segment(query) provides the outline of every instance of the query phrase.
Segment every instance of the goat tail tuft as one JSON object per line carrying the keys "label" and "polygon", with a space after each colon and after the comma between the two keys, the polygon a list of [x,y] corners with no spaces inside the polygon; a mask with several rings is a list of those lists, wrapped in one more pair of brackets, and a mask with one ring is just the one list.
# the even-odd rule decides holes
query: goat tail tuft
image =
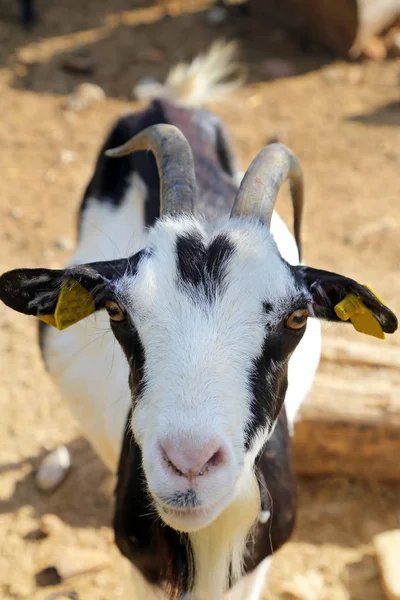
{"label": "goat tail tuft", "polygon": [[195,57],[191,63],[179,63],[168,72],[164,85],[152,79],[143,79],[133,88],[133,93],[136,98],[143,101],[150,101],[160,97],[191,106],[201,106],[210,101],[218,101],[243,85],[246,77],[245,67],[234,60],[237,50],[237,45],[235,41],[227,42],[219,40],[213,43],[208,51]]}

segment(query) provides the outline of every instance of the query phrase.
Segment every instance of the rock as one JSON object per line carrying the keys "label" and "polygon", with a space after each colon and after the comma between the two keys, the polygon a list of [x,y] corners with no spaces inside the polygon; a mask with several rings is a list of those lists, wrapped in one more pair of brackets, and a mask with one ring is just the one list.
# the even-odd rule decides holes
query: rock
{"label": "rock", "polygon": [[53,514],[46,514],[41,517],[39,528],[43,533],[50,536],[56,534],[60,532],[64,529],[64,523],[60,518]]}
{"label": "rock", "polygon": [[400,600],[400,529],[380,533],[374,537],[373,541],[384,587],[388,600]]}
{"label": "rock", "polygon": [[12,218],[16,220],[20,220],[22,218],[23,214],[22,209],[18,207],[14,207],[10,209],[9,214]]}
{"label": "rock", "polygon": [[206,19],[209,24],[213,26],[219,25],[223,23],[227,20],[228,15],[228,11],[226,7],[222,6],[215,6],[206,12]]}
{"label": "rock", "polygon": [[63,149],[61,152],[60,157],[62,163],[65,164],[69,164],[75,161],[76,160],[76,156],[75,152],[72,151],[67,149]]}
{"label": "rock", "polygon": [[44,458],[37,471],[36,476],[36,485],[41,491],[48,492],[52,492],[60,485],[67,475],[71,466],[71,461],[69,451],[65,446],[61,446],[52,451]]}
{"label": "rock", "polygon": [[67,97],[66,104],[66,108],[78,112],[86,109],[90,106],[105,99],[106,96],[104,90],[98,85],[90,83],[82,83],[76,87],[74,91]]}
{"label": "rock", "polygon": [[54,567],[61,580],[64,581],[89,572],[95,572],[110,566],[111,562],[109,557],[106,553],[99,550],[75,548],[63,548],[55,553]]}
{"label": "rock", "polygon": [[47,596],[45,600],[55,600],[61,597],[68,598],[71,600],[79,600],[79,597],[77,593],[73,591],[57,591]]}
{"label": "rock", "polygon": [[83,74],[89,75],[93,74],[93,64],[90,58],[86,57],[78,56],[74,56],[70,55],[63,58],[61,62],[61,67],[65,70],[73,73],[80,74],[85,75]]}
{"label": "rock", "polygon": [[60,239],[55,240],[54,245],[57,249],[64,250],[70,250],[72,245],[71,246],[71,242],[67,239],[63,238],[58,238]]}

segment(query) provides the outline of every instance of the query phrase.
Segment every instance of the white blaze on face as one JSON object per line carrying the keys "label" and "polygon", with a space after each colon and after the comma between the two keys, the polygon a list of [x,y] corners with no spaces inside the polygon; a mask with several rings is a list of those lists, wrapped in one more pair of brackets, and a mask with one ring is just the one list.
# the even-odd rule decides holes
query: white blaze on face
{"label": "white blaze on face", "polygon": [[[184,494],[190,490],[195,491],[198,510],[189,516],[162,511],[162,517],[175,527],[187,530],[197,529],[213,520],[234,497],[237,483],[244,469],[246,431],[252,420],[252,394],[249,378],[255,361],[261,354],[268,327],[279,321],[297,293],[292,274],[281,258],[269,230],[256,221],[234,219],[210,233],[196,220],[165,220],[158,223],[147,240],[153,254],[141,262],[135,279],[123,279],[117,289],[126,300],[130,317],[144,349],[144,386],[140,397],[135,399],[132,426],[135,437],[142,449],[144,468],[148,486],[159,505]],[[199,453],[213,439],[221,458],[217,465],[205,471],[204,476],[189,480],[173,471],[167,463],[163,451],[163,447],[192,448],[194,454]],[[198,284],[196,268],[196,244],[205,250],[201,260],[207,260],[207,250],[215,240],[219,240],[209,278],[202,284]],[[265,424],[264,435],[256,435],[257,447],[265,441],[272,424],[271,420]],[[267,315],[263,310],[265,302],[274,307]],[[224,262],[217,255],[227,249]],[[179,241],[183,238],[189,241],[180,248]],[[208,295],[207,286],[214,291]]]}

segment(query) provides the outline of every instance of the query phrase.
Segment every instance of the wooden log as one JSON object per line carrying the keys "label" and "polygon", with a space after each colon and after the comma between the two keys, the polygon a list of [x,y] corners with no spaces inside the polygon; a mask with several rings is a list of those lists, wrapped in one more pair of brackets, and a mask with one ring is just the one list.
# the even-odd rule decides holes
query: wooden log
{"label": "wooden log", "polygon": [[349,341],[337,338],[327,338],[323,340],[322,355],[322,361],[330,361],[345,364],[375,366],[398,369],[400,368],[400,347],[389,344],[376,345],[366,342],[359,342]]}
{"label": "wooden log", "polygon": [[[339,474],[370,480],[394,482],[400,480],[400,422],[399,395],[395,396],[386,404],[376,393],[378,388],[369,390],[370,396],[366,393],[370,383],[359,381],[356,385],[360,394],[356,393],[350,383],[344,382],[339,378],[339,384],[329,386],[326,376],[318,376],[313,393],[313,398],[306,402],[300,413],[300,420],[295,424],[294,447],[294,466],[297,474],[312,476],[325,476]],[[389,392],[394,391],[389,386]]]}
{"label": "wooden log", "polygon": [[264,18],[274,22],[301,38],[303,42],[316,41],[332,49],[343,56],[355,58],[360,54],[365,43],[370,37],[379,33],[400,15],[399,0],[252,0],[252,14],[257,21]]}

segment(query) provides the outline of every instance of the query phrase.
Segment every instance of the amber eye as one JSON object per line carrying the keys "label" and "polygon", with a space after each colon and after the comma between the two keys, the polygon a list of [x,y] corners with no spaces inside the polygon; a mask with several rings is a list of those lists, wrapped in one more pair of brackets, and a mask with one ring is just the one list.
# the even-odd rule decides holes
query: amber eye
{"label": "amber eye", "polygon": [[123,309],[119,306],[119,304],[114,301],[107,301],[105,307],[111,320],[116,321],[121,321],[125,319],[125,313]]}
{"label": "amber eye", "polygon": [[289,316],[286,321],[286,325],[288,328],[297,330],[302,328],[306,325],[309,314],[307,309],[298,309]]}

